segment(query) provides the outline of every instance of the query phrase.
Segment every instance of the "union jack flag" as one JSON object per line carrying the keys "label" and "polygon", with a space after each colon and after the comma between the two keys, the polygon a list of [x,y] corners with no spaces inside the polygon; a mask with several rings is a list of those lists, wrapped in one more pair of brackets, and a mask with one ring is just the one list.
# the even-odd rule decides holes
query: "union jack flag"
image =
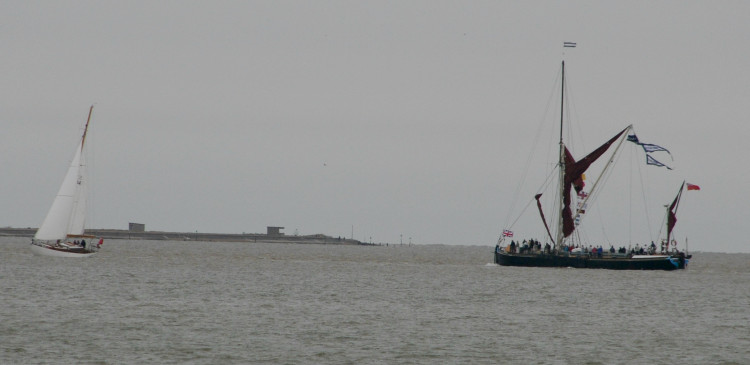
{"label": "union jack flag", "polygon": [[505,229],[503,231],[503,236],[506,237],[513,237],[513,232],[509,230]]}

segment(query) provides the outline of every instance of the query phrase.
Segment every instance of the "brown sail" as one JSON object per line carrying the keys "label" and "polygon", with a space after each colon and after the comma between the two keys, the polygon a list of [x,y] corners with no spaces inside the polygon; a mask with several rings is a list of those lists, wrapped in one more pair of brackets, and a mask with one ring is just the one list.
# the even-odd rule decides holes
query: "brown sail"
{"label": "brown sail", "polygon": [[677,209],[685,183],[683,182],[676,197],[670,206],[667,219],[667,243],[670,243],[671,233],[675,225],[677,220],[676,213]]}
{"label": "brown sail", "polygon": [[593,163],[606,152],[609,148],[629,127],[624,129],[598,148],[590,153],[579,161],[575,161],[566,146],[565,149],[565,168],[564,175],[562,215],[563,221],[563,231],[564,237],[568,237],[575,229],[574,221],[570,205],[571,201],[570,192],[571,188],[575,188],[578,193],[583,189],[583,181],[582,176],[592,163]]}
{"label": "brown sail", "polygon": [[545,218],[541,204],[540,199],[542,195],[541,193],[535,195],[535,198],[537,202],[537,206],[543,222],[551,241],[554,245],[555,241],[552,236],[548,225]]}

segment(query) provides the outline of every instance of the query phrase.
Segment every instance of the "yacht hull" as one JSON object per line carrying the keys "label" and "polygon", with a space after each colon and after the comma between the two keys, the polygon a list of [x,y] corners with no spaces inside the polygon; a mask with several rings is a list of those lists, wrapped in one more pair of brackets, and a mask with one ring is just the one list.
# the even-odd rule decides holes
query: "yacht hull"
{"label": "yacht hull", "polygon": [[55,248],[51,246],[43,245],[31,244],[30,247],[31,251],[35,254],[43,256],[58,257],[88,257],[92,256],[96,254],[96,252],[93,252],[81,249],[82,250],[71,250],[63,248]]}

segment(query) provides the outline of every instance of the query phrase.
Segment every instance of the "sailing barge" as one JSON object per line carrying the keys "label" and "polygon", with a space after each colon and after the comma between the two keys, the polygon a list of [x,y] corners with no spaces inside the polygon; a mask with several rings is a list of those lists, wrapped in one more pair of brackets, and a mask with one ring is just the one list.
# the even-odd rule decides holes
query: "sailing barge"
{"label": "sailing barge", "polygon": [[[590,250],[578,248],[578,244],[573,244],[573,238],[590,199],[595,193],[604,172],[599,176],[590,191],[584,191],[584,175],[589,167],[612,147],[614,151],[605,169],[613,164],[615,157],[623,142],[628,141],[638,144],[646,151],[647,164],[668,167],[655,159],[650,153],[660,151],[670,152],[657,145],[641,143],[632,131],[632,125],[625,128],[589,154],[579,160],[575,160],[563,141],[563,110],[565,103],[565,64],[563,60],[561,70],[561,94],[559,156],[557,163],[558,174],[556,215],[557,221],[557,232],[554,238],[546,221],[540,198],[542,194],[536,194],[535,198],[542,221],[552,245],[534,245],[530,248],[521,250],[519,246],[507,244],[506,239],[514,236],[510,229],[504,229],[495,247],[494,263],[504,266],[590,268],[622,270],[677,270],[686,268],[692,255],[677,250],[675,241],[670,240],[676,221],[676,212],[685,184],[684,180],[675,200],[667,208],[666,240],[661,242],[662,248],[658,253],[653,242],[649,252],[622,249],[617,253],[613,248],[604,253],[601,246]],[[573,199],[577,199],[577,204],[572,204]],[[688,190],[692,190],[689,183]],[[673,246],[670,251],[670,242]]]}

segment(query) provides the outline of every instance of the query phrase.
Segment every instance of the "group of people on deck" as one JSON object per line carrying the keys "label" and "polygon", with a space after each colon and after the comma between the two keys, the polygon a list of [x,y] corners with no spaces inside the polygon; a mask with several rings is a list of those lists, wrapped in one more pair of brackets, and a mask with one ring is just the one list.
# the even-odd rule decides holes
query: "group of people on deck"
{"label": "group of people on deck", "polygon": [[[504,250],[509,253],[517,253],[521,254],[528,253],[542,253],[542,246],[540,242],[533,239],[517,243],[513,240]],[[619,253],[619,254],[642,255],[653,255],[657,254],[657,247],[653,241],[648,245],[643,245],[637,244],[629,249],[623,246],[616,250],[613,245],[610,245],[609,252],[611,254]],[[590,254],[593,256],[601,257],[604,251],[603,246],[568,245],[562,247],[562,251],[566,253],[577,254]],[[543,250],[544,253],[550,253],[552,249],[550,243],[545,243]],[[665,244],[662,242],[661,254],[667,253],[669,245],[666,246],[667,250],[665,252]],[[673,251],[677,251],[676,246],[676,242],[673,241]],[[500,253],[501,249],[498,243],[495,250]]]}
{"label": "group of people on deck", "polygon": [[[75,240],[72,242],[67,242],[67,245],[72,245],[79,246],[84,249],[87,249],[86,242],[83,238],[82,240]],[[96,248],[100,248],[103,243],[103,238],[100,238],[97,244],[96,243]],[[56,244],[57,246],[61,246],[61,240],[57,240]]]}
{"label": "group of people on deck", "polygon": [[[517,243],[512,240],[510,244],[507,246],[506,251],[510,253],[524,253],[541,252],[542,248],[541,243],[536,240],[533,239],[529,240],[525,240],[521,243]],[[551,247],[549,243],[544,244],[544,253],[551,253]],[[499,249],[498,245],[495,249]]]}
{"label": "group of people on deck", "polygon": [[[653,255],[657,254],[657,247],[653,241],[647,246],[641,246],[636,244],[635,248],[631,248],[630,253],[640,255]],[[659,254],[669,254],[670,248],[670,244],[663,241],[661,243],[661,248]],[[674,253],[680,252],[677,248],[677,242],[674,240],[672,240],[671,245],[671,250]]]}
{"label": "group of people on deck", "polygon": [[[603,249],[601,245],[597,246],[593,246],[589,245],[587,248],[585,245],[580,247],[577,245],[571,245],[567,246],[563,246],[563,252],[577,253],[590,254],[601,257],[603,253]],[[614,254],[615,250],[614,247],[610,246],[609,252]]]}

